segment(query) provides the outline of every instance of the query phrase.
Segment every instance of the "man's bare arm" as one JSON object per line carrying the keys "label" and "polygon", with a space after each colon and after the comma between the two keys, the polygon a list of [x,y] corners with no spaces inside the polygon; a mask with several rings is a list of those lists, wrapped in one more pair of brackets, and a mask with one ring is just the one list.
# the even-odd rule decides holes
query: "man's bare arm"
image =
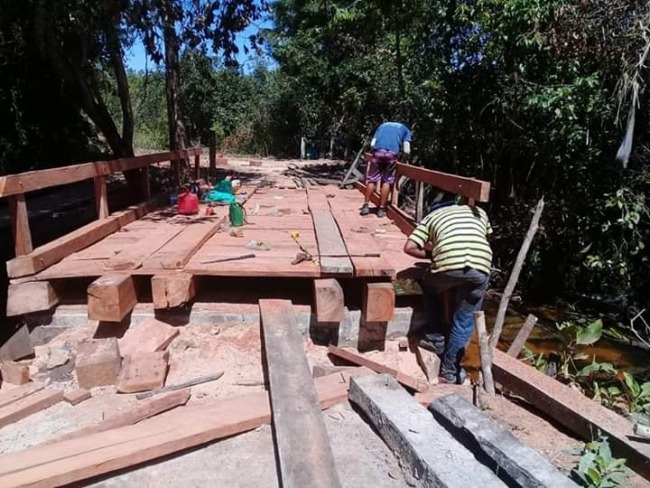
{"label": "man's bare arm", "polygon": [[407,254],[416,258],[422,259],[426,259],[429,255],[429,251],[422,249],[413,241],[409,239],[406,242],[404,246],[403,251]]}

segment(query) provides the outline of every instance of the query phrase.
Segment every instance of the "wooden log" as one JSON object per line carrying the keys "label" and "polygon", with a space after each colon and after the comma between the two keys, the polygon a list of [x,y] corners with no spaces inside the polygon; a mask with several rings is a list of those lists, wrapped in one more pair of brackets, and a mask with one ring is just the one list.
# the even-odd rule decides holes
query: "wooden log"
{"label": "wooden log", "polygon": [[483,311],[474,312],[474,319],[478,338],[480,358],[481,368],[483,376],[484,387],[487,393],[492,396],[496,394],[492,372],[492,365],[491,354],[489,346],[484,313]]}
{"label": "wooden log", "polygon": [[176,274],[156,275],[152,277],[151,282],[153,301],[153,305],[155,309],[165,309],[179,307],[191,301],[196,294],[198,287],[198,278],[193,275],[185,273],[178,273]]}
{"label": "wooden log", "polygon": [[343,290],[339,282],[335,279],[316,279],[314,282],[314,301],[316,318],[318,322],[340,322],[344,317],[344,297]]}
{"label": "wooden log", "polygon": [[35,274],[58,262],[68,255],[79,251],[95,243],[148,213],[158,207],[161,201],[161,197],[157,197],[146,202],[116,213],[105,219],[95,221],[53,241],[37,248],[31,253],[25,256],[18,257],[7,262],[7,270],[10,278],[16,278]]}
{"label": "wooden log", "polygon": [[157,352],[142,353],[131,356],[125,356],[117,383],[117,391],[121,393],[134,393],[151,390],[164,387],[168,366],[169,355],[168,351],[159,351]]}
{"label": "wooden log", "polygon": [[516,358],[518,357],[535,325],[539,319],[533,314],[529,314],[526,319],[524,323],[507,352],[509,356]]}
{"label": "wooden log", "polygon": [[363,319],[367,322],[389,322],[393,318],[395,306],[395,292],[392,283],[388,282],[381,282],[377,283],[364,283],[362,313]]}
{"label": "wooden log", "polygon": [[[271,409],[267,392],[261,392],[198,406],[188,406],[170,413],[163,418],[155,418],[144,420],[140,423],[74,439],[38,446],[0,457],[0,486],[7,487],[46,486],[60,486],[136,465],[196,446],[257,428],[271,420]],[[347,400],[349,377],[343,373],[315,379],[320,407],[324,409]]]}
{"label": "wooden log", "polygon": [[63,400],[63,391],[45,389],[33,393],[19,400],[0,408],[0,428],[25,418],[32,414],[45,409]]}
{"label": "wooden log", "polygon": [[489,201],[490,186],[489,182],[479,180],[422,168],[401,163],[397,163],[397,170],[399,174],[416,181],[425,183],[445,191],[473,199],[480,202],[485,202]]}
{"label": "wooden log", "polygon": [[202,152],[201,147],[178,151],[150,154],[141,156],[104,161],[91,162],[43,170],[37,170],[0,177],[0,198],[21,194],[52,187],[73,183],[116,172],[123,172],[142,168],[152,164],[194,155]]}
{"label": "wooden log", "polygon": [[31,234],[29,224],[29,219],[25,196],[23,193],[8,197],[11,218],[12,230],[14,241],[14,247],[16,256],[25,256],[33,251]]}
{"label": "wooden log", "polygon": [[[320,487],[341,487],[326,429],[318,404],[318,398],[304,350],[304,342],[295,319],[291,302],[283,300],[260,300],[259,304],[270,387],[269,391],[272,407],[276,449],[282,486],[295,488],[307,486]],[[306,440],[305,433],[309,433]]]}
{"label": "wooden log", "polygon": [[97,424],[85,427],[51,440],[47,444],[86,436],[134,424],[187,403],[191,395],[191,390],[188,388],[182,390],[176,391],[139,404],[122,413],[112,415]]}
{"label": "wooden log", "polygon": [[129,275],[108,275],[99,278],[89,285],[88,290],[88,316],[90,320],[106,321],[111,322],[120,322],[131,312],[137,303],[137,299],[133,277]]}
{"label": "wooden log", "polygon": [[29,334],[29,330],[27,325],[22,325],[0,348],[0,360],[17,360],[34,354],[34,349]]}
{"label": "wooden log", "polygon": [[59,297],[49,281],[33,281],[14,284],[10,284],[8,289],[7,304],[7,316],[16,316],[34,312],[49,310],[59,302]]}
{"label": "wooden log", "polygon": [[340,348],[336,346],[328,346],[328,354],[335,356],[353,364],[366,367],[375,372],[384,374],[388,374],[394,377],[401,384],[418,392],[426,392],[430,386],[425,382],[405,374],[398,370],[371,360],[359,354],[352,351]]}
{"label": "wooden log", "polygon": [[497,345],[501,334],[509,302],[512,295],[529,249],[535,235],[537,231],[544,206],[543,196],[538,202],[532,219],[530,225],[518,254],[516,260],[500,301],[489,342],[490,347],[494,349]]}
{"label": "wooden log", "polygon": [[106,180],[106,176],[102,175],[94,178],[95,202],[96,210],[98,219],[104,219],[109,216],[108,197]]}
{"label": "wooden log", "polygon": [[26,384],[10,390],[0,392],[0,407],[4,407],[8,405],[16,402],[45,388],[45,385],[41,383],[31,382]]}
{"label": "wooden log", "polygon": [[12,361],[2,361],[0,364],[0,370],[3,382],[15,385],[23,385],[29,383],[30,379],[29,367]]}
{"label": "wooden log", "polygon": [[119,349],[121,357],[132,356],[144,353],[151,353],[165,350],[174,339],[179,335],[180,331],[178,327],[173,327],[166,323],[153,318],[149,318],[140,323],[131,325],[122,338],[118,340]]}
{"label": "wooden log", "polygon": [[503,385],[515,394],[527,400],[538,409],[586,441],[596,440],[599,435],[607,436],[613,453],[617,457],[626,458],[628,466],[647,479],[650,479],[650,445],[629,439],[633,434],[633,423],[585,396],[581,393],[561,383],[530,366],[496,349],[493,352],[493,372],[495,380]]}

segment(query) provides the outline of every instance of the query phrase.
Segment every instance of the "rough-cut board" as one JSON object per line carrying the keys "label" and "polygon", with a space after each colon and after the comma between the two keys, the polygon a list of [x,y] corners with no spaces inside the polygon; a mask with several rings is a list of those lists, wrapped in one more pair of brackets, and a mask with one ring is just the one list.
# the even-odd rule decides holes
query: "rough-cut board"
{"label": "rough-cut board", "polygon": [[283,487],[289,488],[312,487],[339,487],[340,483],[336,470],[327,432],[318,403],[318,399],[304,349],[304,342],[297,325],[290,301],[278,300],[260,300],[259,304],[268,371],[277,456]]}
{"label": "rough-cut board", "polygon": [[377,283],[365,283],[363,290],[363,298],[362,313],[363,319],[367,322],[388,322],[392,320],[394,314],[395,304],[395,291],[392,283],[388,282],[381,282]]}
{"label": "rough-cut board", "polygon": [[30,380],[29,367],[12,361],[0,361],[0,370],[3,382],[15,385],[26,385]]}
{"label": "rough-cut board", "polygon": [[27,417],[32,414],[45,409],[63,400],[63,391],[44,389],[33,393],[19,400],[0,408],[0,428]]}
{"label": "rough-cut board", "polygon": [[22,399],[36,392],[43,390],[45,388],[45,384],[32,382],[10,390],[0,392],[0,408],[10,404]]}
{"label": "rough-cut board", "polygon": [[29,224],[29,219],[25,196],[24,194],[14,195],[9,197],[9,207],[11,215],[12,232],[14,243],[15,254],[18,256],[23,256],[33,251],[32,240]]}
{"label": "rough-cut board", "polygon": [[118,340],[119,350],[122,357],[133,356],[144,353],[151,353],[165,350],[168,346],[179,334],[179,328],[173,327],[166,323],[153,318],[149,318],[140,323],[131,325],[122,338]]}
{"label": "rough-cut board", "polygon": [[162,223],[159,228],[155,228],[147,233],[146,237],[133,245],[128,247],[118,254],[107,261],[104,265],[105,270],[132,270],[140,268],[145,259],[160,249],[184,229],[179,225],[166,226]]}
{"label": "rough-cut board", "polygon": [[131,356],[125,356],[117,385],[117,391],[121,393],[134,393],[156,389],[164,386],[168,365],[169,355],[168,351],[161,351],[157,352],[142,353]]}
{"label": "rough-cut board", "polygon": [[460,176],[408,165],[400,163],[397,163],[397,174],[421,182],[431,185],[442,190],[466,197],[481,202],[489,201],[490,183],[485,181]]}
{"label": "rough-cut board", "polygon": [[82,428],[47,442],[48,444],[61,441],[90,435],[134,424],[187,403],[191,395],[191,390],[187,388],[182,390],[159,396],[151,400],[143,401],[129,409],[128,411],[110,416],[97,424]]}
{"label": "rough-cut board", "polygon": [[410,395],[391,377],[383,375],[375,375],[351,379],[350,401],[358,406],[399,460],[408,485],[423,487],[460,488],[473,487],[503,487],[508,486],[486,467],[482,464],[443,427],[432,416],[417,400]]}
{"label": "rough-cut board", "polygon": [[17,360],[34,354],[34,349],[29,334],[29,330],[27,325],[22,325],[0,348],[0,360]]}
{"label": "rough-cut board", "polygon": [[314,280],[314,303],[316,317],[318,322],[340,322],[344,317],[344,295],[343,290],[339,282],[336,279],[331,278],[327,279],[318,279]]}
{"label": "rough-cut board", "polygon": [[[219,401],[211,404],[180,408],[162,418],[152,418],[135,425],[110,430],[96,434],[32,448],[0,457],[0,485],[7,488],[34,486],[60,486],[136,465],[212,441],[254,429],[270,421],[271,410],[267,392],[253,394]],[[321,409],[325,409],[347,400],[349,378],[343,373],[315,379]]]}
{"label": "rough-cut board", "polygon": [[329,346],[328,353],[353,364],[366,367],[378,373],[388,374],[394,377],[400,383],[418,392],[423,392],[427,391],[429,387],[427,383],[418,379],[405,374],[395,369],[371,360],[357,353],[334,346]]}
{"label": "rough-cut board", "polygon": [[179,307],[191,301],[194,297],[197,291],[197,283],[198,279],[193,275],[186,273],[173,273],[175,274],[157,275],[152,277],[151,282],[153,303],[154,309],[163,309]]}
{"label": "rough-cut board", "polygon": [[597,438],[600,433],[607,436],[615,456],[626,458],[628,465],[643,477],[650,479],[650,444],[631,441],[627,436],[633,436],[633,424],[624,418],[587,397],[539,371],[496,349],[493,352],[493,374],[495,380],[511,391],[527,400],[537,408],[584,439],[590,441]]}
{"label": "rough-cut board", "polygon": [[37,248],[28,255],[18,257],[7,262],[7,271],[10,278],[16,278],[35,274],[60,261],[65,257],[83,249],[111,234],[148,213],[160,205],[162,197],[156,197],[148,201],[138,205],[130,207],[123,211],[118,212],[105,219],[95,221],[57,239]]}
{"label": "rough-cut board", "polygon": [[119,322],[131,312],[137,303],[137,299],[134,282],[132,277],[127,275],[107,275],[100,278],[90,284],[87,291],[88,297],[88,318],[91,320],[114,322]]}
{"label": "rough-cut board", "polygon": [[48,310],[55,306],[59,301],[57,294],[52,285],[46,281],[33,281],[21,283],[10,284],[8,289],[7,304],[7,316],[16,316],[29,313]]}
{"label": "rough-cut board", "polygon": [[528,338],[538,320],[536,316],[532,314],[529,314],[514,340],[508,349],[507,354],[512,357],[516,358],[518,357]]}
{"label": "rough-cut board", "polygon": [[72,405],[76,405],[82,402],[91,398],[91,393],[89,390],[82,388],[77,388],[77,389],[64,393],[64,400],[68,403]]}
{"label": "rough-cut board", "polygon": [[435,418],[461,442],[499,476],[505,482],[512,486],[532,487],[577,488],[578,485],[562,474],[545,458],[536,451],[517,439],[508,428],[491,418],[458,394],[451,394],[438,399],[429,408]]}
{"label": "rough-cut board", "polygon": [[[387,215],[403,233],[404,234],[409,236],[415,227],[412,219],[402,212],[391,205],[387,206]],[[371,202],[377,206],[379,203],[379,196],[376,192],[371,195]],[[366,188],[364,184],[358,182],[354,185],[359,191],[365,194]]]}

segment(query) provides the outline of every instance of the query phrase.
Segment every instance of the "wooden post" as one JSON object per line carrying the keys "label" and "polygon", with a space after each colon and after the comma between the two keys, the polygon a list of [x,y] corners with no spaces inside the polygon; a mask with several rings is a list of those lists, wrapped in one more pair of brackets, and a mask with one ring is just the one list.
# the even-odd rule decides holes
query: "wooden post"
{"label": "wooden post", "polygon": [[538,319],[535,315],[529,314],[526,319],[524,324],[517,335],[507,352],[508,355],[512,357],[517,358],[523,347],[532,330],[537,323]]}
{"label": "wooden post", "polygon": [[394,208],[398,208],[400,180],[401,178],[398,172],[396,175],[395,183],[392,188],[391,195],[391,204]]}
{"label": "wooden post", "polygon": [[491,352],[488,345],[488,338],[486,329],[484,311],[479,311],[474,313],[474,318],[477,332],[479,347],[481,367],[485,390],[489,395],[494,396],[495,392],[494,382],[492,374],[492,367]]}
{"label": "wooden post", "polygon": [[147,166],[142,168],[140,172],[141,184],[141,188],[142,196],[143,200],[147,201],[151,199],[151,194],[149,174],[149,166]]}
{"label": "wooden post", "polygon": [[424,216],[423,214],[424,210],[424,184],[418,180],[416,183],[416,222],[420,222]]}
{"label": "wooden post", "polygon": [[200,177],[200,155],[196,154],[194,158],[194,168],[195,180],[198,180]]}
{"label": "wooden post", "polygon": [[10,209],[15,251],[16,256],[22,256],[31,253],[33,249],[28,217],[28,211],[24,194],[19,194],[8,197],[9,205]]}
{"label": "wooden post", "polygon": [[213,178],[216,172],[216,135],[214,131],[209,132],[209,172],[208,174],[209,178]]}
{"label": "wooden post", "polygon": [[108,199],[107,194],[106,175],[102,175],[94,177],[95,203],[97,215],[97,218],[101,220],[106,218],[109,216]]}
{"label": "wooden post", "polygon": [[344,295],[343,290],[339,282],[334,279],[316,279],[314,282],[314,306],[316,318],[318,322],[325,322],[329,323],[342,321],[344,317]]}

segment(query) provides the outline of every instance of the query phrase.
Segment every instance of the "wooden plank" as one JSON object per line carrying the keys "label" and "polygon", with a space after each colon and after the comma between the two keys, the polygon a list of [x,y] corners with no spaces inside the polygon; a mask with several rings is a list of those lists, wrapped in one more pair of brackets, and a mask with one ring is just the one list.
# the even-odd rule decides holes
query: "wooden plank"
{"label": "wooden plank", "polygon": [[21,194],[43,189],[72,183],[110,174],[116,172],[123,172],[145,167],[151,164],[168,161],[202,153],[201,148],[191,148],[186,150],[152,154],[129,158],[92,162],[49,169],[32,171],[0,177],[0,198]]}
{"label": "wooden plank", "polygon": [[49,281],[33,281],[14,284],[10,284],[8,289],[7,304],[7,316],[16,316],[34,312],[49,310],[59,302],[59,297]]}
{"label": "wooden plank", "polygon": [[275,436],[276,450],[283,487],[341,487],[326,429],[318,404],[318,399],[304,349],[304,342],[295,319],[291,302],[283,300],[260,300],[259,304],[268,372]]}
{"label": "wooden plank", "polygon": [[427,383],[418,379],[405,374],[395,369],[371,360],[355,352],[334,346],[328,346],[328,354],[335,356],[353,364],[366,367],[378,373],[387,374],[391,375],[400,383],[418,392],[423,392],[427,391],[429,387]]}
{"label": "wooden plank", "polygon": [[34,349],[29,334],[29,330],[27,325],[22,325],[0,348],[0,360],[17,360],[34,354]]}
{"label": "wooden plank", "polygon": [[180,331],[178,327],[173,327],[166,323],[153,318],[149,318],[141,323],[131,325],[122,338],[118,339],[119,350],[122,357],[130,356],[134,356],[141,353],[151,353],[165,350],[172,341],[178,336]]}
{"label": "wooden plank", "polygon": [[[413,220],[403,212],[389,204],[387,208],[387,215],[403,233],[404,234],[409,236],[415,227]],[[371,195],[371,202],[377,206],[379,203],[379,196],[376,192]],[[356,182],[355,186],[358,190],[365,194],[366,189],[366,185]]]}
{"label": "wooden plank", "polygon": [[389,322],[393,318],[395,306],[395,292],[392,282],[380,282],[378,283],[364,283],[363,292],[362,316],[366,322]]}
{"label": "wooden plank", "polygon": [[47,442],[47,444],[81,437],[135,424],[141,421],[185,404],[188,402],[191,395],[191,390],[188,388],[159,396],[151,400],[143,401],[124,412],[112,415],[97,424],[85,427],[59,437]]}
{"label": "wooden plank", "polygon": [[[211,404],[179,408],[162,418],[147,419],[137,424],[109,430],[100,433],[32,448],[0,457],[0,486],[7,487],[46,486],[60,486],[136,465],[196,446],[257,428],[271,420],[271,409],[267,392],[254,394],[217,401]],[[344,373],[315,379],[315,383],[321,409],[325,409],[347,400],[349,376]]]}
{"label": "wooden plank", "polygon": [[330,278],[331,279],[320,279],[314,280],[314,305],[317,322],[339,322],[343,320],[344,316],[344,295],[342,287],[338,281]]}
{"label": "wooden plank", "polygon": [[191,301],[194,297],[197,291],[198,285],[198,280],[196,276],[186,273],[175,273],[164,275],[156,275],[151,278],[151,283],[153,303],[154,309],[165,309],[178,307]]}
{"label": "wooden plank", "polygon": [[140,268],[146,259],[163,247],[183,230],[183,227],[179,225],[169,225],[163,222],[158,224],[153,230],[149,231],[147,237],[136,243],[127,247],[121,252],[108,260],[104,265],[105,270],[132,270]]}
{"label": "wooden plank", "polygon": [[81,250],[97,242],[158,207],[161,201],[161,197],[156,197],[146,202],[130,207],[123,211],[118,212],[105,219],[95,221],[53,241],[37,248],[31,253],[25,256],[18,257],[7,262],[7,270],[10,278],[16,278],[35,274],[60,261],[65,257]]}
{"label": "wooden plank", "polygon": [[25,197],[26,196],[22,193],[9,198],[9,205],[14,243],[14,247],[16,256],[25,256],[33,251],[31,234],[29,224],[29,217]]}
{"label": "wooden plank", "polygon": [[94,177],[95,205],[96,206],[97,218],[101,220],[106,218],[109,216],[108,197],[106,180],[106,176],[103,175]]}
{"label": "wooden plank", "polygon": [[507,352],[508,355],[514,358],[518,357],[529,336],[537,322],[538,318],[534,314],[529,314],[526,319],[523,326],[522,326]]}
{"label": "wooden plank", "polygon": [[490,183],[485,181],[455,175],[413,166],[408,165],[398,162],[397,167],[399,174],[408,178],[431,185],[442,190],[473,199],[480,202],[487,202],[489,199]]}
{"label": "wooden plank", "polygon": [[35,393],[44,389],[45,385],[41,383],[32,382],[16,388],[0,392],[0,407],[4,407],[8,405],[16,402]]}
{"label": "wooden plank", "polygon": [[0,428],[25,418],[32,414],[45,409],[63,400],[63,391],[45,389],[33,393],[19,400],[0,408]]}
{"label": "wooden plank", "polygon": [[120,322],[131,312],[137,303],[137,299],[134,282],[132,276],[126,275],[107,275],[99,278],[89,285],[87,293],[88,299],[88,316],[90,320],[94,320],[112,322]]}
{"label": "wooden plank", "polygon": [[68,403],[74,406],[82,402],[91,398],[92,396],[90,391],[84,388],[77,388],[77,389],[64,393],[64,400]]}
{"label": "wooden plank", "polygon": [[24,385],[30,382],[30,378],[29,367],[12,361],[2,361],[0,364],[0,370],[3,382],[15,385]]}
{"label": "wooden plank", "polygon": [[650,445],[629,439],[633,434],[633,423],[569,387],[499,350],[495,349],[493,353],[493,378],[515,394],[524,398],[541,411],[587,441],[595,440],[601,434],[607,436],[615,456],[626,458],[628,466],[645,478],[650,479]]}
{"label": "wooden plank", "polygon": [[117,385],[117,391],[121,393],[134,393],[151,390],[163,387],[165,382],[168,367],[169,351],[157,351],[159,352],[140,353],[130,356],[125,356]]}

